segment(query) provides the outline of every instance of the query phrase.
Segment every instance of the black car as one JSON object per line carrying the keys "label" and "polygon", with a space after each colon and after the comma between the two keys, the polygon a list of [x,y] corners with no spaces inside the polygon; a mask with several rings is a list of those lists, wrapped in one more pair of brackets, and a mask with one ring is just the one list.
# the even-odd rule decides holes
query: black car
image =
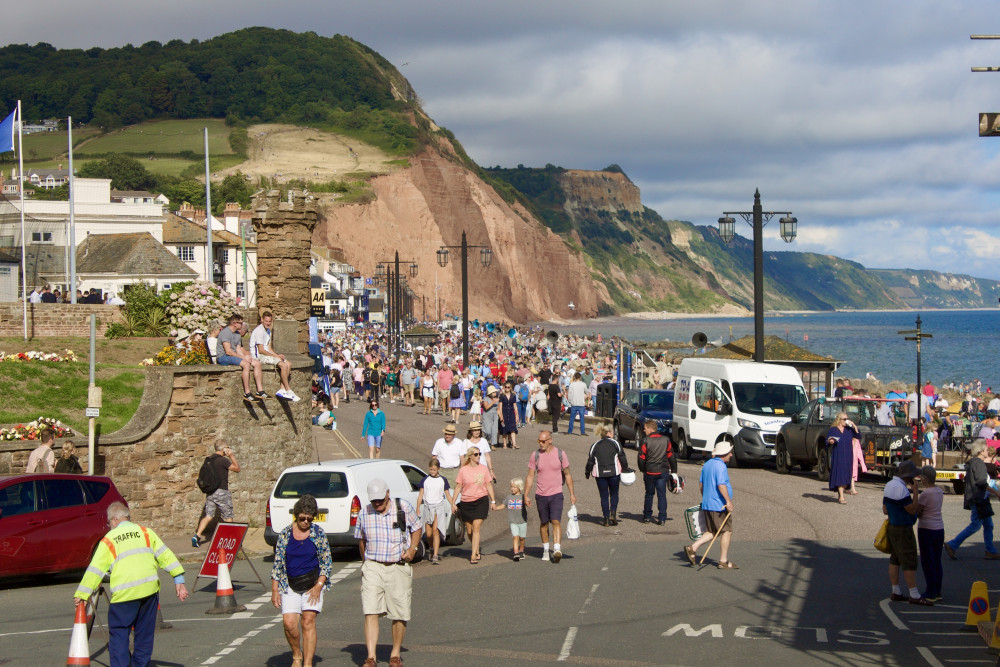
{"label": "black car", "polygon": [[613,420],[614,436],[623,446],[631,439],[638,450],[644,437],[644,423],[649,420],[656,420],[661,433],[669,437],[673,419],[674,391],[661,389],[630,389],[616,407]]}

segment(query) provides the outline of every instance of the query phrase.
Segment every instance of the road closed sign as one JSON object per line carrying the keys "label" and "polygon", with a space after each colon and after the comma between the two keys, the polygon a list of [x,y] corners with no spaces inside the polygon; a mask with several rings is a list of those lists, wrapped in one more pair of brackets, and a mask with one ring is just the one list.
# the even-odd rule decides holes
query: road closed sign
{"label": "road closed sign", "polygon": [[217,578],[219,549],[225,549],[227,565],[231,573],[238,550],[240,550],[248,529],[248,523],[229,523],[223,522],[218,524],[197,577]]}

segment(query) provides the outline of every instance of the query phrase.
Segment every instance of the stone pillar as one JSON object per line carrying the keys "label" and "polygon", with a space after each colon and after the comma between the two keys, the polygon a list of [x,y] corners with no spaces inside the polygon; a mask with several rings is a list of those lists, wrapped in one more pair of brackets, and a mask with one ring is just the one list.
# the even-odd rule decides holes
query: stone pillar
{"label": "stone pillar", "polygon": [[252,222],[257,238],[258,290],[257,303],[258,313],[269,309],[277,320],[294,321],[297,325],[297,349],[291,350],[276,339],[275,344],[286,350],[306,354],[308,341],[307,321],[310,311],[310,253],[313,230],[318,220],[318,212],[312,196],[291,190],[287,199],[282,200],[277,189],[255,197]]}

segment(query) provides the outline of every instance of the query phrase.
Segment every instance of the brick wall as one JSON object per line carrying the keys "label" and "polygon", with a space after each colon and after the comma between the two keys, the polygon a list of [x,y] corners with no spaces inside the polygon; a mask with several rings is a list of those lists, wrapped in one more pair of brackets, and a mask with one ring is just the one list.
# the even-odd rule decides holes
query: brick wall
{"label": "brick wall", "polygon": [[[67,304],[29,303],[27,308],[28,330],[28,338],[55,336],[90,336],[90,313],[97,313],[97,335],[102,337],[109,323],[123,320],[120,306],[81,304]],[[19,337],[24,335],[24,314],[21,302],[9,303],[0,303],[0,337]]]}
{"label": "brick wall", "polygon": [[[164,534],[183,534],[193,532],[205,499],[195,482],[200,465],[220,438],[232,446],[243,472],[229,475],[236,519],[263,525],[268,494],[282,469],[315,460],[310,426],[309,402],[312,362],[308,357],[293,355],[292,388],[305,399],[297,404],[269,398],[260,408],[243,403],[240,368],[213,366],[151,367],[147,371],[143,396],[134,417],[121,430],[98,437],[96,473],[110,476],[130,506],[133,518]],[[0,443],[0,474],[24,471],[29,453],[38,442]],[[265,390],[272,396],[279,387],[276,371],[264,370]],[[86,434],[74,438],[83,468],[88,469]]]}

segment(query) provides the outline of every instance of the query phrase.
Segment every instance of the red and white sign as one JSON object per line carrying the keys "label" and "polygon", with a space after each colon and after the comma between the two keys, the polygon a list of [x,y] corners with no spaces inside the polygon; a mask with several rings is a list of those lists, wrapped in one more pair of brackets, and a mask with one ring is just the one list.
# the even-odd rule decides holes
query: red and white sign
{"label": "red and white sign", "polygon": [[219,548],[224,549],[226,554],[227,566],[231,572],[237,554],[240,550],[248,529],[248,523],[230,523],[220,522],[217,526],[204,560],[197,576],[208,578],[217,578],[218,570],[218,558]]}

